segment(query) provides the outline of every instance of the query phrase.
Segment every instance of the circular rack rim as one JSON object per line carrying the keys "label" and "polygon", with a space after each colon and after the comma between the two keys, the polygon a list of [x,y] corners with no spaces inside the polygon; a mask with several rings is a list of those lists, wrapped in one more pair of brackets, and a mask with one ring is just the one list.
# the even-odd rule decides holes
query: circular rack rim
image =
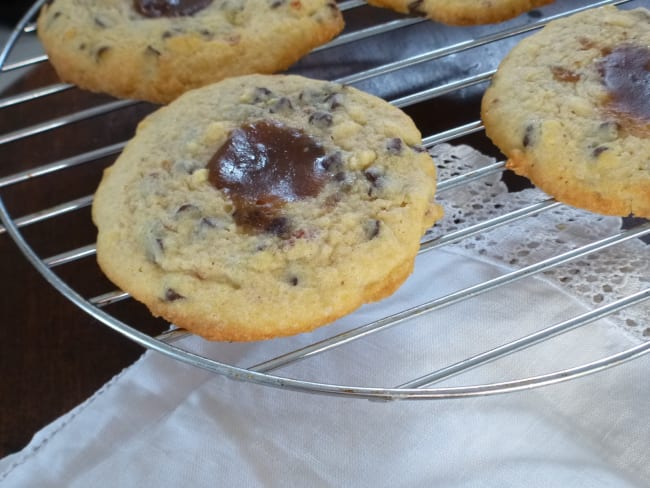
{"label": "circular rack rim", "polygon": [[[85,313],[143,347],[163,354],[175,360],[225,376],[231,379],[302,392],[380,400],[429,399],[465,398],[514,392],[558,383],[603,371],[640,357],[650,352],[650,341],[641,343],[625,350],[585,364],[545,374],[501,382],[451,387],[423,387],[442,379],[494,360],[581,325],[589,323],[632,304],[638,303],[650,298],[650,289],[643,290],[630,296],[547,328],[507,344],[467,359],[438,371],[446,373],[438,378],[433,374],[393,388],[359,387],[293,379],[226,364],[177,347],[172,344],[146,334],[119,320],[84,298],[53,272],[28,244],[6,208],[0,195],[0,218],[7,232],[31,264],[53,287]],[[4,65],[10,52],[21,34],[46,0],[37,0],[15,27],[0,54],[0,70]],[[647,232],[650,224],[645,224],[641,232],[632,233],[631,238]],[[615,4],[623,2],[599,2]]]}

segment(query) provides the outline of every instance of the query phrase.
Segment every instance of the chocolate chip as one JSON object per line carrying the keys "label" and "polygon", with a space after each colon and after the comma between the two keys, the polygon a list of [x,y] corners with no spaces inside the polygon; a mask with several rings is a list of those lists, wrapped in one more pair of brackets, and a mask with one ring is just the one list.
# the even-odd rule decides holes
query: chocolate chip
{"label": "chocolate chip", "polygon": [[293,106],[290,99],[286,97],[282,97],[274,102],[273,106],[269,109],[271,113],[285,113],[293,111]]}
{"label": "chocolate chip", "polygon": [[364,173],[364,175],[368,181],[372,184],[373,187],[378,187],[379,185],[379,179],[383,176],[381,171],[377,168],[373,167],[369,167]]}
{"label": "chocolate chip", "polygon": [[165,254],[165,245],[164,241],[165,231],[164,226],[161,222],[157,222],[149,229],[145,232],[146,240],[146,252],[148,260],[154,263],[159,263]]}
{"label": "chocolate chip", "polygon": [[182,295],[172,288],[166,288],[164,296],[164,300],[170,302],[185,299],[186,297]]}
{"label": "chocolate chip", "polygon": [[604,142],[616,140],[619,136],[619,132],[621,128],[620,124],[614,121],[605,121],[599,125],[596,134],[597,139]]}
{"label": "chocolate chip", "polygon": [[200,35],[209,40],[214,38],[214,33],[211,31],[207,29],[203,29],[199,31]]}
{"label": "chocolate chip", "polygon": [[308,89],[299,94],[298,99],[310,105],[324,104],[328,103],[329,100],[333,93],[331,89],[322,89],[318,90]]}
{"label": "chocolate chip", "polygon": [[333,175],[333,180],[337,182],[339,186],[339,190],[345,193],[347,193],[351,191],[353,187],[354,182],[354,178],[351,174],[344,171],[341,171]]}
{"label": "chocolate chip", "polygon": [[146,53],[156,56],[160,56],[161,54],[162,53],[150,45],[148,45],[146,49]]}
{"label": "chocolate chip", "polygon": [[197,206],[193,204],[187,203],[182,205],[176,210],[176,214],[179,214],[188,212],[193,211],[197,211],[199,210]]}
{"label": "chocolate chip", "polygon": [[299,282],[298,277],[294,276],[293,276],[289,278],[289,283],[293,286],[297,286]]}
{"label": "chocolate chip", "polygon": [[267,88],[263,87],[256,87],[254,91],[252,104],[253,103],[258,103],[263,102],[268,100],[272,94],[271,90]]}
{"label": "chocolate chip", "polygon": [[213,0],[133,0],[133,6],[138,13],[148,18],[171,17],[190,16],[202,10],[211,4]]}
{"label": "chocolate chip", "polygon": [[107,24],[99,18],[95,17],[94,20],[95,25],[101,28],[106,28],[107,26]]}
{"label": "chocolate chip", "polygon": [[592,152],[592,156],[595,158],[598,158],[600,154],[610,149],[606,146],[599,146],[595,148],[594,148]]}
{"label": "chocolate chip", "polygon": [[285,217],[275,217],[269,223],[265,230],[281,238],[286,239],[290,237],[291,232],[289,219]]}
{"label": "chocolate chip", "polygon": [[388,153],[394,155],[398,155],[402,152],[403,144],[401,138],[392,138],[387,140],[385,146]]}
{"label": "chocolate chip", "polygon": [[335,109],[342,106],[343,104],[343,95],[340,93],[330,93],[325,99],[325,103],[327,103],[330,109],[334,110]]}
{"label": "chocolate chip", "polygon": [[333,119],[332,114],[325,112],[315,112],[309,116],[309,123],[314,126],[323,129],[330,127],[333,123]]}
{"label": "chocolate chip", "polygon": [[365,234],[369,241],[375,238],[379,235],[381,223],[379,220],[373,219],[375,220],[370,220],[365,223],[364,228]]}
{"label": "chocolate chip", "polygon": [[269,5],[271,9],[275,9],[280,7],[281,6],[286,3],[286,0],[271,0]]}
{"label": "chocolate chip", "polygon": [[223,222],[221,219],[214,217],[203,217],[199,222],[200,227],[209,228],[216,228],[220,226]]}
{"label": "chocolate chip", "polygon": [[331,173],[339,171],[343,168],[343,159],[341,153],[338,152],[334,153],[330,153],[320,160],[320,164],[323,169]]}
{"label": "chocolate chip", "polygon": [[535,142],[534,137],[535,139],[535,128],[532,124],[528,124],[525,129],[523,138],[522,143],[524,147],[528,147],[534,144]]}

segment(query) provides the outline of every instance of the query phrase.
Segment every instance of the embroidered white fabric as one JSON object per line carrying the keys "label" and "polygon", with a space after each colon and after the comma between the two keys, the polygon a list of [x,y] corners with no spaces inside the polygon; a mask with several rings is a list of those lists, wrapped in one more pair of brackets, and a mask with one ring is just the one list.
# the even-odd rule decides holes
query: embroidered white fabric
{"label": "embroidered white fabric", "polygon": [[[591,242],[610,236],[621,230],[622,218],[599,215],[565,205],[561,205],[466,239],[452,245],[462,250],[480,255],[515,268],[523,267]],[[600,306],[647,288],[650,284],[650,246],[637,238],[625,242],[554,268],[543,273],[547,279],[568,290],[591,307]],[[536,187],[515,192],[509,192],[500,172],[488,176],[438,193],[438,199],[445,209],[445,217],[429,233],[434,236],[442,235],[551,198]],[[466,145],[439,144],[429,150],[438,168],[440,181],[492,164],[495,160]],[[613,322],[627,333],[640,340],[650,340],[650,303],[646,303],[628,308],[611,316]]]}

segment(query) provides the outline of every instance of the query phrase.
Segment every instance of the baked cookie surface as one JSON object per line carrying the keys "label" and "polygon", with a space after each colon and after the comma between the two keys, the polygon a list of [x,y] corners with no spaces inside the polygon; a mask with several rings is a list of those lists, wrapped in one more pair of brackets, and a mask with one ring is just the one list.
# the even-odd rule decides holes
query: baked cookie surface
{"label": "baked cookie surface", "polygon": [[647,9],[618,10],[614,7],[604,7],[587,11],[548,24],[542,31],[521,41],[504,59],[485,94],[482,104],[482,116],[487,134],[508,158],[507,166],[519,174],[527,177],[537,186],[560,201],[598,213],[623,216],[650,217],[650,13]]}
{"label": "baked cookie surface", "polygon": [[451,25],[474,25],[495,23],[507,20],[538,7],[551,3],[555,0],[368,0],[368,4],[380,7],[389,8],[401,13],[413,15],[424,16],[432,20]]}
{"label": "baked cookie surface", "polygon": [[430,156],[420,147],[421,135],[409,117],[385,101],[347,86],[290,75],[250,75],[230,79],[187,93],[145,119],[114,165],[106,170],[93,202],[93,219],[98,228],[97,257],[101,268],[114,283],[148,306],[153,313],[208,339],[241,341],[264,339],[307,331],[330,322],[365,303],[381,299],[394,291],[410,275],[422,235],[440,216],[441,210],[433,201],[436,184],[435,169]]}
{"label": "baked cookie surface", "polygon": [[286,69],[315,47],[329,41],[343,29],[343,20],[335,0],[153,0],[55,0],[43,6],[38,21],[38,34],[51,62],[61,79],[92,91],[107,93],[122,98],[131,98],[166,104],[185,91],[232,76],[253,73],[274,73]]}

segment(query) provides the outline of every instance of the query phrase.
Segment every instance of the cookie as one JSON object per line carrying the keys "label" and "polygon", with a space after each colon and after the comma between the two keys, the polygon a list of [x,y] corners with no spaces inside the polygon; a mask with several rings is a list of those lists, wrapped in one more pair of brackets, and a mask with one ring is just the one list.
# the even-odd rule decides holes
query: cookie
{"label": "cookie", "polygon": [[507,20],[538,7],[551,3],[555,0],[425,0],[368,0],[368,4],[380,7],[389,8],[401,13],[419,16],[424,16],[432,20],[451,25],[474,25],[495,23]]}
{"label": "cookie", "polygon": [[51,62],[61,79],[92,91],[107,93],[117,97],[143,100],[166,104],[184,92],[231,76],[254,73],[275,73],[287,68],[315,47],[329,41],[343,29],[342,17],[335,0],[54,0],[44,5],[38,19],[38,35]]}
{"label": "cookie", "polygon": [[422,235],[440,216],[441,210],[433,201],[436,184],[434,163],[421,145],[421,135],[409,116],[381,99],[347,86],[290,75],[246,75],[188,92],[143,120],[115,164],[106,170],[93,202],[93,218],[98,229],[97,256],[101,268],[114,283],[148,306],[152,313],[208,339],[236,341],[259,340],[309,331],[392,293],[410,275]]}
{"label": "cookie", "polygon": [[561,202],[606,215],[650,217],[650,12],[642,8],[626,11],[609,6],[590,10],[550,23],[541,31],[521,41],[502,61],[482,101],[482,116],[487,134],[507,157],[507,166],[519,174],[527,177],[537,186]]}

